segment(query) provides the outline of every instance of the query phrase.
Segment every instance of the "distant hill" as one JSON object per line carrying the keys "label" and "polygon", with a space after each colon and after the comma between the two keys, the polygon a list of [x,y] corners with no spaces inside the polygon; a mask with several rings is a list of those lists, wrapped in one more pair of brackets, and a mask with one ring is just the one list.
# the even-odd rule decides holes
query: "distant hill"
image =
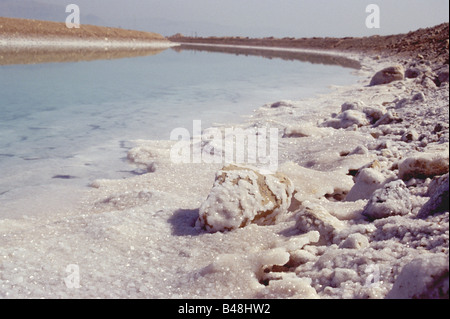
{"label": "distant hill", "polygon": [[40,38],[44,37],[49,38],[58,39],[62,37],[67,38],[96,40],[100,40],[104,42],[106,38],[110,40],[145,41],[149,41],[168,42],[168,40],[161,35],[156,33],[122,29],[97,26],[87,24],[83,24],[78,28],[71,29],[66,27],[65,23],[32,19],[12,18],[0,17],[0,24],[2,33],[0,35],[4,35],[12,37],[20,37],[25,36],[29,38],[35,37]]}
{"label": "distant hill", "polygon": [[[65,22],[68,13],[65,12],[65,6],[61,5],[48,4],[43,2],[31,0],[0,0],[0,16],[2,17],[19,18],[41,20],[59,22]],[[102,25],[103,23],[102,19],[94,15],[90,14],[83,15],[83,12],[81,15],[81,23],[96,25]]]}

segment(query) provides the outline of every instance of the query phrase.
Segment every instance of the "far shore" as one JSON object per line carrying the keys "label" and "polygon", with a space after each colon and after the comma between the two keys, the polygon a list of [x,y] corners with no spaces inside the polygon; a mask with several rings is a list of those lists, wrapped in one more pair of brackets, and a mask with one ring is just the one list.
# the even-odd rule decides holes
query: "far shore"
{"label": "far shore", "polygon": [[75,28],[71,29],[67,28],[64,23],[0,17],[0,65],[23,64],[32,64],[56,62],[65,62],[88,61],[103,59],[114,59],[158,54],[169,47],[176,45],[157,33],[137,31],[88,25],[81,25],[79,29]]}
{"label": "far shore", "polygon": [[50,39],[67,38],[89,40],[105,40],[105,38],[110,40],[145,41],[162,41],[167,42],[168,40],[161,35],[156,33],[130,30],[125,29],[81,24],[79,28],[67,28],[66,23],[26,19],[0,17],[0,37],[7,38],[45,38]]}
{"label": "far shore", "polygon": [[314,50],[329,51],[352,52],[370,54],[375,56],[380,55],[403,57],[408,58],[414,58],[419,55],[428,60],[440,59],[443,61],[432,61],[448,64],[448,60],[442,60],[442,53],[449,49],[449,23],[444,23],[437,26],[430,28],[421,29],[404,34],[386,36],[354,37],[333,38],[329,37],[297,38],[277,38],[271,37],[261,38],[239,37],[191,37],[178,34],[168,37],[171,41],[184,44],[194,44],[198,45],[203,44],[274,47],[283,48],[310,49]]}

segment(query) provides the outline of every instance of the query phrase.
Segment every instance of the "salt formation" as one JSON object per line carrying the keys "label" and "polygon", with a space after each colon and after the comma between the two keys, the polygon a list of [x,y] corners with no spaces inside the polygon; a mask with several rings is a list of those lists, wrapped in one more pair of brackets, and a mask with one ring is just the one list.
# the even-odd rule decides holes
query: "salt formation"
{"label": "salt formation", "polygon": [[306,137],[313,136],[322,136],[324,137],[330,134],[326,129],[317,127],[308,123],[302,125],[292,126],[285,128],[283,137],[288,138]]}
{"label": "salt formation", "polygon": [[412,205],[409,199],[411,195],[403,180],[397,180],[387,184],[382,188],[374,192],[362,214],[370,219],[378,219],[396,215],[405,215],[411,212]]}
{"label": "salt formation", "polygon": [[141,171],[146,172],[154,172],[157,168],[158,163],[158,159],[162,157],[167,155],[167,151],[163,148],[159,147],[138,146],[130,150],[127,155],[127,159],[132,163],[137,165],[137,166],[142,168]]}
{"label": "salt formation", "polygon": [[303,203],[304,208],[299,211],[295,214],[296,221],[296,228],[300,230],[303,233],[313,230],[319,231],[320,237],[319,243],[322,245],[332,242],[334,235],[345,227],[344,223],[332,215],[322,207],[318,205],[314,205],[309,203]]}
{"label": "salt formation", "polygon": [[292,162],[287,162],[279,167],[279,171],[288,177],[293,184],[295,199],[301,202],[308,200],[326,198],[343,198],[353,185],[352,178],[344,174],[340,174],[335,171],[333,175],[326,172],[322,172],[300,166]]}
{"label": "salt formation", "polygon": [[337,129],[343,128],[344,129],[348,128],[354,125],[358,127],[360,127],[368,124],[367,118],[366,117],[364,113],[358,111],[352,110],[347,110],[338,115],[335,119],[328,120],[328,121],[323,124],[326,126],[331,127]]}
{"label": "salt formation", "polygon": [[361,249],[365,248],[369,246],[369,242],[368,238],[360,233],[353,233],[348,236],[346,240],[341,243],[339,247],[341,248],[350,249]]}
{"label": "salt formation", "polygon": [[361,169],[355,177],[355,184],[352,188],[347,195],[345,199],[348,201],[354,201],[362,199],[369,199],[372,194],[376,190],[380,188],[393,179],[393,173],[388,178],[381,171],[374,168],[369,167]]}
{"label": "salt formation", "polygon": [[421,299],[426,298],[441,299],[448,298],[449,294],[449,268],[448,257],[442,254],[434,255],[427,254],[417,258],[405,265],[395,282],[393,288],[386,297],[390,299]]}
{"label": "salt formation", "polygon": [[331,127],[337,129],[346,129],[354,126],[359,127],[366,126],[370,124],[374,124],[379,125],[393,121],[394,117],[391,113],[387,112],[384,106],[378,105],[366,106],[364,102],[360,101],[354,102],[346,102],[342,104],[340,113],[334,117],[325,121],[321,126]]}
{"label": "salt formation", "polygon": [[353,110],[358,111],[364,113],[367,118],[372,124],[379,120],[386,112],[386,111],[385,107],[381,105],[377,105],[367,106],[366,105],[363,101],[358,101],[354,102],[346,102],[341,105],[341,112],[345,112],[349,110]]}
{"label": "salt formation", "polygon": [[448,173],[449,169],[449,158],[448,149],[440,152],[426,153],[419,153],[412,156],[408,157],[400,162],[399,167],[399,177],[405,180],[413,178],[420,178],[433,177],[438,175],[442,175]]}
{"label": "salt formation", "polygon": [[211,232],[230,230],[247,226],[251,223],[255,223],[259,225],[269,225],[274,223],[290,206],[293,189],[292,182],[286,177],[281,174],[277,174],[263,175],[255,169],[230,165],[225,167],[216,174],[216,179],[213,187],[205,202],[200,207],[197,225]]}

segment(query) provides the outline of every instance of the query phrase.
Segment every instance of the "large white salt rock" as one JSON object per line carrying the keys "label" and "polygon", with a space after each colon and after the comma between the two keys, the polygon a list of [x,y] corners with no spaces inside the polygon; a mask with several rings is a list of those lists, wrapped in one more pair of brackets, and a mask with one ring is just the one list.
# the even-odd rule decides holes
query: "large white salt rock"
{"label": "large white salt rock", "polygon": [[412,211],[411,194],[405,184],[402,180],[397,180],[388,183],[381,188],[375,191],[361,214],[372,220],[384,218],[396,215],[406,215]]}
{"label": "large white salt rock", "polygon": [[199,217],[196,223],[196,227],[200,227],[205,229],[210,232],[225,231],[244,227],[252,223],[260,225],[267,225],[274,224],[278,218],[286,212],[290,206],[293,190],[293,184],[286,176],[280,173],[272,174],[263,174],[255,168],[230,165],[217,172],[215,181],[210,193],[199,209]]}
{"label": "large white salt rock", "polygon": [[405,73],[404,69],[402,65],[397,65],[389,67],[388,67],[376,73],[371,80],[370,85],[371,86],[386,84],[393,82],[393,81],[404,80],[404,73]]}
{"label": "large white salt rock", "polygon": [[362,199],[369,199],[374,191],[384,186],[388,182],[393,180],[394,175],[386,177],[382,172],[374,168],[369,167],[367,168],[363,168],[355,177],[355,184],[352,188],[347,195],[345,199],[347,201],[356,201]]}
{"label": "large white salt rock", "polygon": [[347,201],[354,201],[362,199],[368,199],[376,189],[381,188],[385,180],[384,175],[379,171],[373,168],[363,168],[358,174],[355,178],[355,184],[347,195],[346,198]]}
{"label": "large white salt rock", "polygon": [[445,174],[449,172],[449,155],[448,149],[440,152],[426,153],[418,153],[403,160],[399,164],[399,177],[404,180],[408,180],[412,178],[423,178],[432,177]]}
{"label": "large white salt rock", "polygon": [[397,278],[392,289],[387,296],[388,299],[449,299],[449,264],[448,255],[434,254],[426,254],[413,260],[404,266]]}

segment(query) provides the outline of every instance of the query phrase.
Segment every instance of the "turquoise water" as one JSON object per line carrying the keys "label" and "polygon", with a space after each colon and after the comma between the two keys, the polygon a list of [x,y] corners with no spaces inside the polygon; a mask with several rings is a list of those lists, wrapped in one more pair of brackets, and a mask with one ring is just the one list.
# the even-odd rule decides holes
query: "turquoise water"
{"label": "turquoise water", "polygon": [[130,176],[135,173],[125,159],[127,151],[135,139],[169,139],[172,130],[180,126],[191,130],[193,120],[201,120],[203,129],[215,123],[231,123],[240,121],[240,115],[247,115],[264,104],[285,99],[297,100],[325,92],[330,84],[343,85],[354,83],[356,79],[352,74],[353,69],[294,61],[208,52],[167,50],[154,56],[85,62],[0,66],[0,202],[5,199],[4,195],[18,188],[45,185],[53,183],[76,183],[84,185],[97,178],[120,178]]}

